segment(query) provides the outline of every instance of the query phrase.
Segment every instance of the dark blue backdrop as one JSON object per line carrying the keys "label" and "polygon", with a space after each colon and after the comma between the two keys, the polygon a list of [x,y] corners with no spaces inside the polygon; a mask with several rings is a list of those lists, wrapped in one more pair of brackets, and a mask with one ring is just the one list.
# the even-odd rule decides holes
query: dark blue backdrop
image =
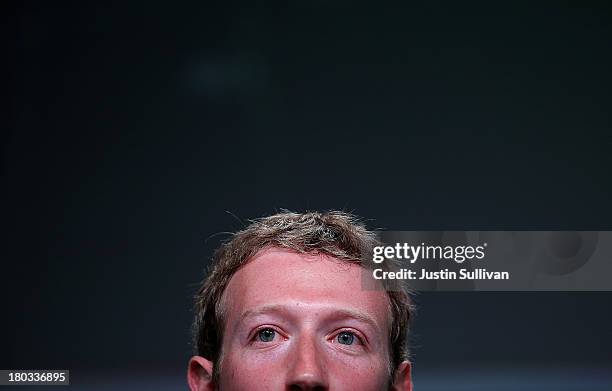
{"label": "dark blue backdrop", "polygon": [[[611,11],[608,3],[520,4],[433,2],[411,5],[361,5],[346,1],[256,5],[251,2],[130,2],[62,4],[31,1],[10,5],[4,14],[5,60],[9,70],[9,119],[1,137],[2,307],[0,368],[68,368],[76,381],[113,389],[154,389],[139,382],[165,372],[168,380],[155,380],[161,389],[183,389],[182,371],[188,358],[191,296],[212,251],[222,237],[211,234],[241,228],[240,220],[288,209],[346,209],[371,220],[371,228],[407,229],[612,229],[611,128]],[[612,348],[610,293],[428,293],[417,296],[419,311],[414,328],[415,381],[419,390],[452,389],[540,389],[597,389],[598,378],[609,387]]]}

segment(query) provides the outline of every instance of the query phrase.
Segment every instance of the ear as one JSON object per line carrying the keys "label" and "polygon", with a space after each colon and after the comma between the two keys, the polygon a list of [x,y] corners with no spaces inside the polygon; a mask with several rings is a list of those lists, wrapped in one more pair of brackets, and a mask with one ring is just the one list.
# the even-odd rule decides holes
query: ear
{"label": "ear", "polygon": [[193,356],[190,360],[188,365],[187,378],[188,384],[191,391],[212,391],[216,389],[213,382],[213,366],[212,362],[200,356]]}
{"label": "ear", "polygon": [[398,367],[395,373],[394,384],[393,382],[392,390],[397,391],[412,391],[411,368],[411,363],[408,361],[403,361]]}

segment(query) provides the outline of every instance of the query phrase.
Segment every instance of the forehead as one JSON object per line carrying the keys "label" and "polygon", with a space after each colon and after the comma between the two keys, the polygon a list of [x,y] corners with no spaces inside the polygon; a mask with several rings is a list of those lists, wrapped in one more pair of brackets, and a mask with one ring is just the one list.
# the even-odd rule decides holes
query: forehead
{"label": "forehead", "polygon": [[363,268],[356,264],[351,264],[323,254],[315,255],[300,254],[279,248],[269,248],[259,252],[232,276],[224,294],[225,318],[229,323],[248,312],[262,308],[279,307],[294,308],[299,307],[300,313],[305,318],[317,311],[337,312],[362,314],[374,320],[382,332],[388,332],[390,321],[389,299],[385,291],[363,290],[361,281]]}

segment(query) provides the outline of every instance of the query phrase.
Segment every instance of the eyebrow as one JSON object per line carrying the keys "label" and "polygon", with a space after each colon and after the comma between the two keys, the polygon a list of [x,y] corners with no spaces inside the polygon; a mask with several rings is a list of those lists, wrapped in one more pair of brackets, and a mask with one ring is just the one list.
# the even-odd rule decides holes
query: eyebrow
{"label": "eyebrow", "polygon": [[[352,309],[334,309],[325,317],[342,318],[347,318],[356,320],[367,324],[375,330],[381,330],[380,326],[373,317],[363,312]],[[245,319],[261,315],[280,313],[284,313],[288,310],[291,311],[287,305],[275,304],[273,305],[265,305],[252,310],[246,310],[239,316],[238,322],[242,323]]]}

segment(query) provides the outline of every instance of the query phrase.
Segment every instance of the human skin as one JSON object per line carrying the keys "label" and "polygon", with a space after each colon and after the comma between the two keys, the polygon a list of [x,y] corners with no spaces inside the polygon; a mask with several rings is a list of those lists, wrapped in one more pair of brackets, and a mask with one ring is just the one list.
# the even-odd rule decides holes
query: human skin
{"label": "human skin", "polygon": [[409,362],[400,365],[393,380],[389,370],[389,341],[390,318],[389,299],[383,290],[363,290],[361,286],[361,267],[324,255],[306,255],[275,248],[269,248],[259,252],[231,278],[222,298],[225,316],[225,324],[218,386],[212,383],[213,363],[203,357],[195,356],[189,361],[188,380],[191,390],[326,390],[379,391],[387,389],[398,390],[412,390]]}

